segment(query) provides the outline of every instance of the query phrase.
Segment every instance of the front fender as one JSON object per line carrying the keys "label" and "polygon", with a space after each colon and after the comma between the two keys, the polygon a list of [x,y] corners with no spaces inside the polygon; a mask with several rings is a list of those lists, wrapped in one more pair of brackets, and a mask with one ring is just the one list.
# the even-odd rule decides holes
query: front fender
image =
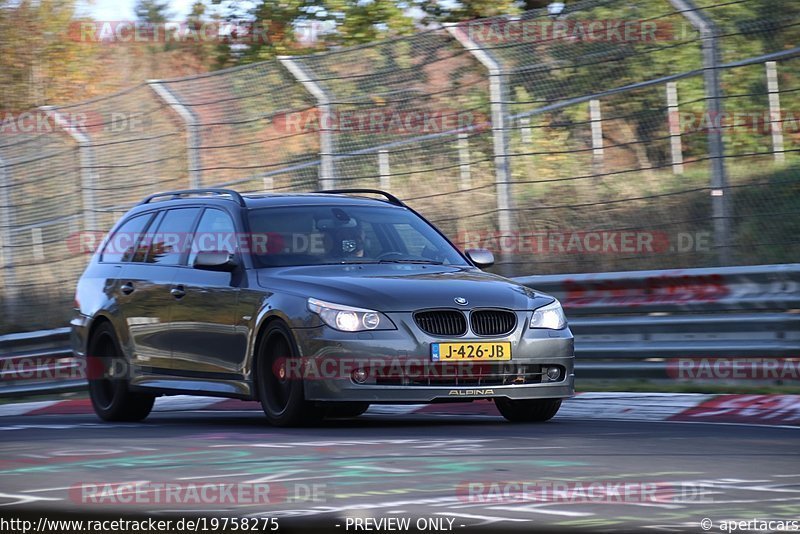
{"label": "front fender", "polygon": [[[253,298],[252,304],[256,311],[252,318],[249,333],[247,357],[245,368],[245,376],[251,381],[253,377],[252,373],[259,335],[271,321],[280,320],[289,326],[291,330],[319,327],[322,323],[318,316],[307,309],[307,298],[289,294],[274,293],[265,295],[261,292],[253,292],[252,295],[243,295],[244,299]],[[302,357],[302,346],[300,348]]]}

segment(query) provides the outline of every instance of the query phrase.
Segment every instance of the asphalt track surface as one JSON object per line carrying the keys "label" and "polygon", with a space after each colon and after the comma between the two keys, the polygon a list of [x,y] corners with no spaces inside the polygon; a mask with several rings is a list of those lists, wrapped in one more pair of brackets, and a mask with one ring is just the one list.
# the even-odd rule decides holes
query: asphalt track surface
{"label": "asphalt track surface", "polygon": [[[153,413],[143,424],[101,424],[92,414],[7,417],[0,419],[0,518],[30,517],[97,517],[227,517],[278,518],[280,531],[379,532],[410,531],[436,522],[416,524],[415,519],[439,519],[441,525],[426,532],[516,531],[641,532],[704,532],[699,523],[706,517],[713,522],[710,532],[718,532],[721,520],[800,520],[800,428],[694,423],[618,421],[562,418],[543,424],[513,425],[496,416],[416,414],[408,415],[365,415],[357,419],[328,421],[311,428],[279,429],[268,426],[260,413],[251,411]],[[273,502],[199,503],[186,502],[154,503],[143,493],[134,504],[119,502],[119,494],[106,494],[105,502],[85,502],[103,493],[82,494],[88,488],[125,482],[183,484],[184,490],[193,484],[235,483],[241,485],[268,484]],[[614,500],[614,495],[590,503],[575,489],[593,482],[602,484],[658,482],[658,498]],[[569,484],[567,493],[543,503],[517,494],[489,495],[489,489],[514,482]],[[409,518],[411,527],[405,530],[355,529],[354,519]],[[485,492],[468,493],[469,484],[484,484]]]}

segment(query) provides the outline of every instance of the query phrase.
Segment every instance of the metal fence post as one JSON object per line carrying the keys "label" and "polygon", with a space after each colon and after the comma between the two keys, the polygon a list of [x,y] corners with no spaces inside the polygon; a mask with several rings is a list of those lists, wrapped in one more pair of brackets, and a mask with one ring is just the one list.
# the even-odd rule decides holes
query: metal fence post
{"label": "metal fence post", "polygon": [[470,164],[469,141],[469,137],[467,133],[462,132],[458,134],[457,147],[458,151],[460,179],[459,184],[459,189],[463,191],[471,189],[471,171]]}
{"label": "metal fence post", "polygon": [[531,122],[529,117],[524,117],[519,119],[520,129],[520,140],[524,147],[526,147],[532,144],[532,131]]}
{"label": "metal fence post", "polygon": [[380,188],[385,191],[389,191],[391,187],[391,172],[389,158],[389,154],[387,150],[379,150],[378,155],[378,159],[380,182]]}
{"label": "metal fence post", "polygon": [[593,153],[593,173],[597,175],[603,173],[604,159],[603,137],[602,116],[600,102],[598,99],[591,99],[589,105],[591,129],[591,134]]}
{"label": "metal fence post", "polygon": [[[510,237],[514,228],[511,194],[510,166],[508,154],[509,140],[508,124],[509,118],[506,110],[507,96],[507,85],[504,72],[499,62],[490,51],[480,48],[463,29],[456,24],[446,24],[445,29],[487,69],[489,76],[489,85],[491,108],[491,118],[495,166],[498,219],[498,229],[501,236]],[[512,260],[510,253],[504,249],[501,253],[502,262],[506,264]],[[510,274],[510,265],[500,265],[503,274]]]}
{"label": "metal fence post", "polygon": [[184,122],[187,133],[187,159],[190,188],[198,188],[202,186],[202,170],[200,152],[201,142],[199,128],[199,121],[195,113],[187,106],[180,101],[176,95],[159,80],[150,80],[146,83],[154,91],[156,95],[174,110],[181,118]]}
{"label": "metal fence post", "polygon": [[[669,0],[672,5],[701,33],[705,92],[709,115],[716,118],[722,116],[722,99],[723,95],[718,67],[720,63],[720,56],[717,37],[718,33],[717,27],[713,20],[695,6],[691,0]],[[714,226],[715,246],[719,249],[718,260],[723,265],[729,265],[731,260],[730,251],[731,239],[727,176],[726,171],[724,143],[721,128],[711,128],[708,132],[709,153],[711,168],[711,189]]]}
{"label": "metal fence post", "polygon": [[679,103],[676,82],[668,82],[666,85],[666,92],[668,111],[668,119],[671,149],[672,165],[673,173],[677,175],[683,174],[684,170],[682,149],[681,126],[681,121],[679,111]]}
{"label": "metal fence post", "polygon": [[780,92],[777,71],[777,63],[774,61],[769,61],[765,63],[770,113],[770,119],[774,158],[777,163],[783,163],[785,160],[783,127],[783,123],[781,115]]}
{"label": "metal fence post", "polygon": [[13,230],[14,220],[10,193],[11,181],[10,175],[6,168],[4,160],[0,157],[0,210],[0,260],[0,268],[3,276],[4,310],[8,319],[13,318],[16,301],[16,282],[14,261]]}
{"label": "metal fence post", "polygon": [[36,227],[31,229],[31,238],[32,256],[34,260],[39,262],[44,261],[45,257],[43,243],[43,235],[41,227]]}
{"label": "metal fence post", "polygon": [[99,230],[97,223],[97,209],[95,197],[95,191],[97,187],[97,178],[94,149],[91,139],[88,135],[72,124],[57,110],[49,105],[39,108],[53,118],[54,124],[62,129],[77,143],[79,152],[84,227],[84,231]]}
{"label": "metal fence post", "polygon": [[306,73],[305,69],[292,58],[287,56],[279,56],[278,59],[281,63],[291,74],[317,101],[320,114],[320,169],[319,184],[321,189],[331,189],[336,187],[334,163],[334,147],[333,132],[329,127],[332,117],[332,107],[327,94],[321,86]]}

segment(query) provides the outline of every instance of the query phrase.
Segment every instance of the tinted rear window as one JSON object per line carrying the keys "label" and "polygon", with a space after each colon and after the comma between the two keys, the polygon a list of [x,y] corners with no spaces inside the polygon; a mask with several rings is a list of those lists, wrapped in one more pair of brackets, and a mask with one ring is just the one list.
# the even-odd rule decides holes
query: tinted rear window
{"label": "tinted rear window", "polygon": [[123,261],[123,257],[128,258],[133,254],[137,243],[141,239],[142,234],[153,215],[152,213],[136,216],[123,223],[108,240],[101,255],[101,262],[117,263]]}
{"label": "tinted rear window", "polygon": [[195,222],[202,208],[178,208],[168,210],[154,232],[148,232],[144,239],[148,248],[145,262],[163,265],[179,265],[189,250],[188,244],[191,240],[191,233]]}

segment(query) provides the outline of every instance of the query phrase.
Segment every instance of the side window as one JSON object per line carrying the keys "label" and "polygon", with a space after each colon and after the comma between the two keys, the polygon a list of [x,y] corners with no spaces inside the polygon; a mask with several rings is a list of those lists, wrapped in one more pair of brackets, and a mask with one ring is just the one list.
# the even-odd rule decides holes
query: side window
{"label": "side window", "polygon": [[145,262],[163,265],[178,265],[187,249],[190,242],[191,232],[195,221],[200,212],[200,208],[179,208],[167,210],[155,232],[149,234],[150,243]]}
{"label": "side window", "polygon": [[133,250],[123,258],[124,262],[142,263],[146,261],[148,251],[152,243],[152,233],[160,224],[165,214],[165,211],[159,211],[150,224],[150,231],[144,234],[143,238],[139,242],[134,251]]}
{"label": "side window", "polygon": [[237,238],[233,221],[228,214],[221,210],[215,209],[206,209],[201,218],[195,233],[188,261],[189,266],[193,265],[198,252],[222,252],[235,253],[236,249]]}
{"label": "side window", "polygon": [[152,217],[151,213],[146,214],[134,217],[125,222],[111,237],[106,244],[101,255],[100,261],[112,263],[117,263],[123,261],[123,256],[130,256],[135,249],[147,225]]}

